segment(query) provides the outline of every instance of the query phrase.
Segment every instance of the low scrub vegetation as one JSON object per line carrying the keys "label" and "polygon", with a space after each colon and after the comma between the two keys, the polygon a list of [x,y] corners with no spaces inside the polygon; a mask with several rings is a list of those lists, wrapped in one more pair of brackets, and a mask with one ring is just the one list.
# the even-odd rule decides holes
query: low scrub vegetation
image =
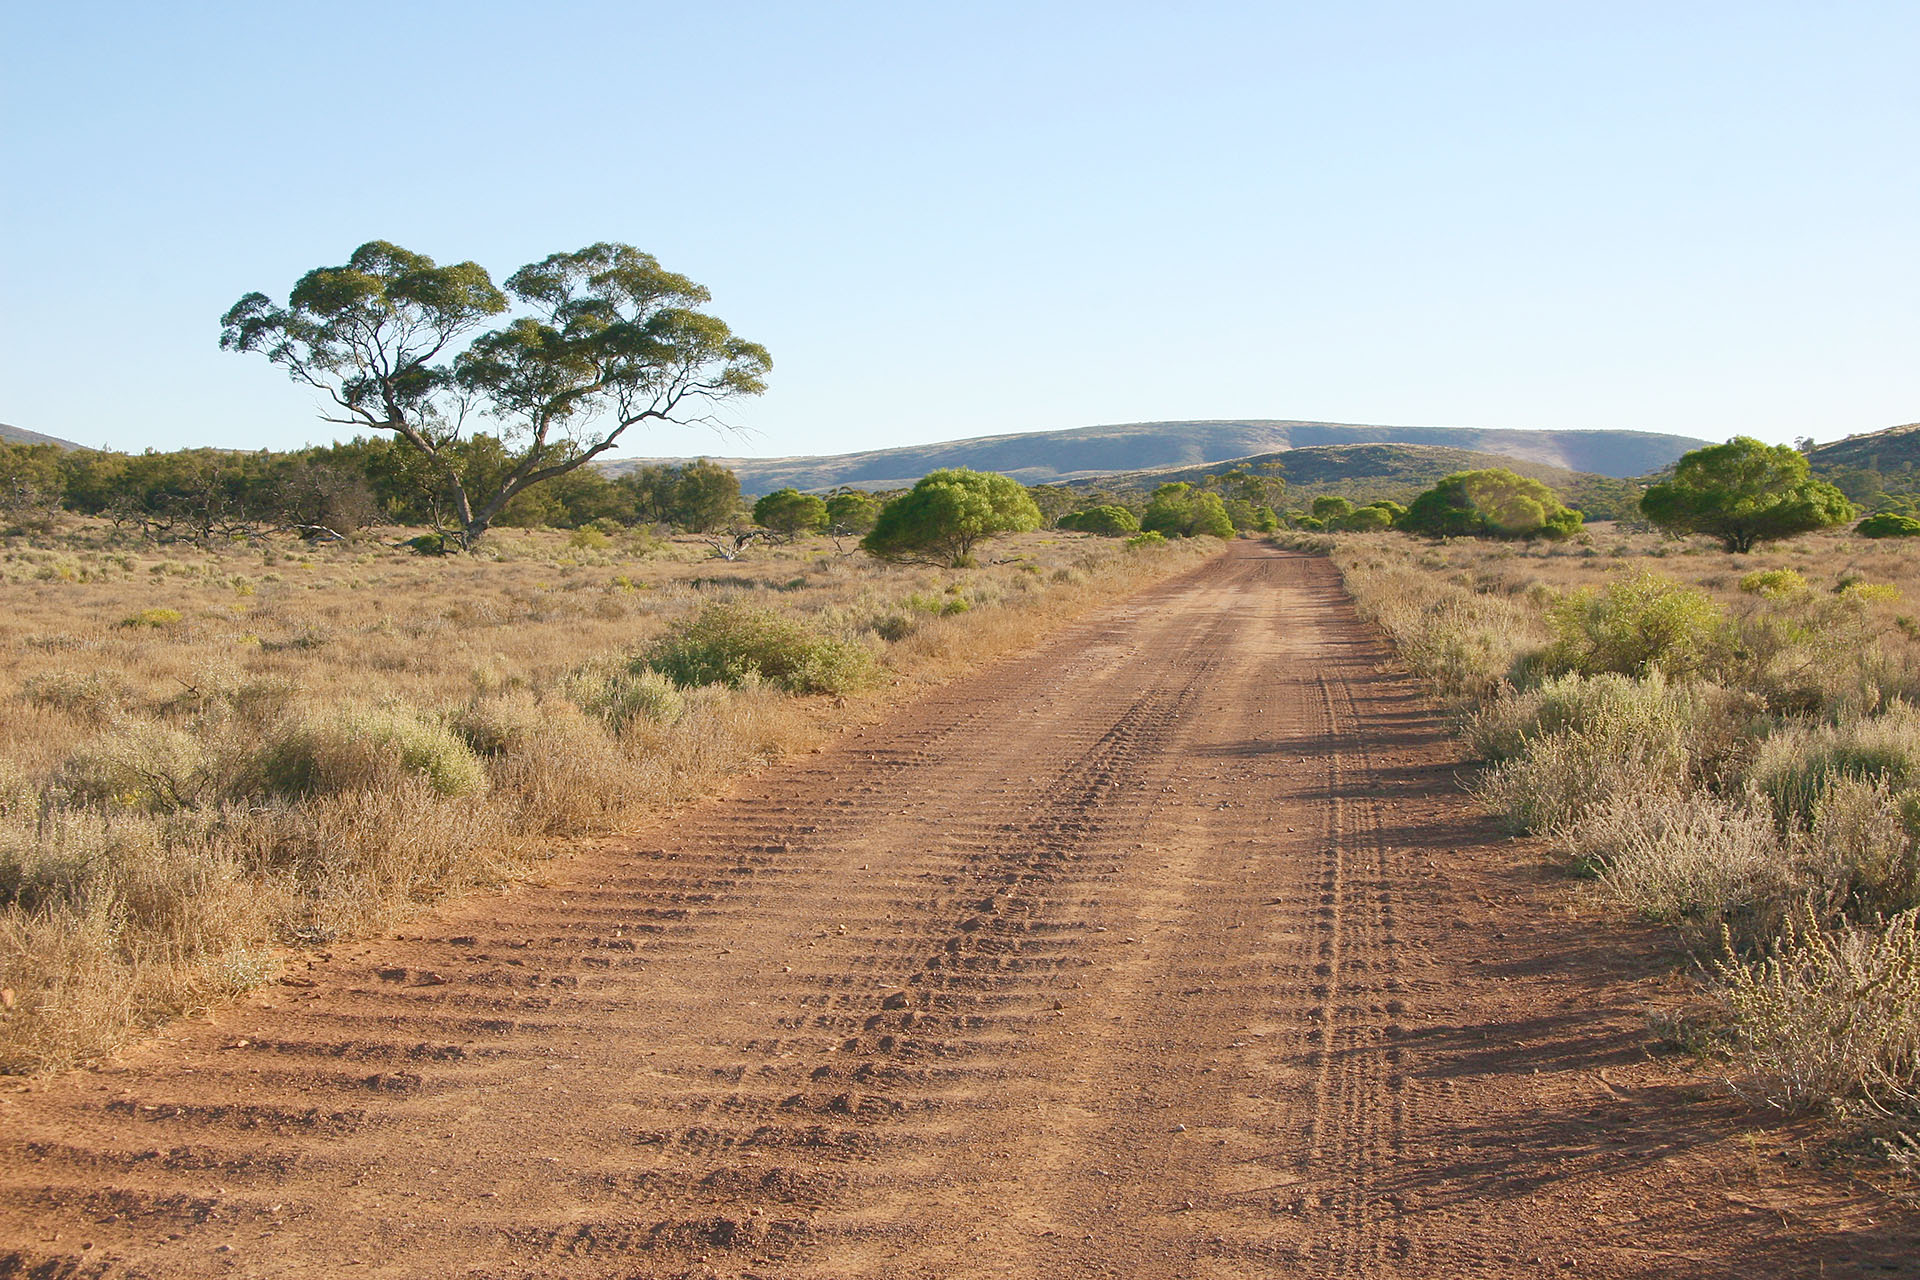
{"label": "low scrub vegetation", "polygon": [[1404,661],[1452,702],[1484,767],[1474,787],[1517,830],[1542,834],[1624,909],[1672,927],[1721,1012],[1717,1035],[1741,1093],[1784,1109],[1816,1107],[1906,1118],[1888,1149],[1909,1150],[1920,1115],[1920,950],[1920,627],[1902,608],[1920,586],[1920,569],[1894,545],[1828,533],[1738,556],[1707,544],[1597,529],[1567,544],[1418,543],[1397,534],[1338,538],[1331,550],[1363,612],[1389,633]]}
{"label": "low scrub vegetation", "polygon": [[890,565],[807,539],[724,566],[700,542],[621,533],[581,540],[562,532],[495,530],[479,555],[435,559],[369,543],[308,546],[291,539],[129,549],[106,524],[70,521],[66,532],[0,539],[0,574],[11,604],[0,635],[0,1070],[30,1072],[102,1054],[133,1030],[265,980],[288,948],[373,931],[440,895],[513,877],[565,838],[611,831],[813,739],[848,711],[836,706],[963,670],[985,656],[1030,642],[1063,619],[1196,562],[1198,547],[1140,552],[1081,534],[1008,536],[994,565],[962,570]]}

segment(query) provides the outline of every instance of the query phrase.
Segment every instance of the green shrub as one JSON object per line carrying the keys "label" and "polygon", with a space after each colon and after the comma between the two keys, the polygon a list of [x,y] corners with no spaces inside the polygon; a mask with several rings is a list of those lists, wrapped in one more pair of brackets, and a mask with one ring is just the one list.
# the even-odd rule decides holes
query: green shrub
{"label": "green shrub", "polygon": [[1766,599],[1782,599],[1805,593],[1811,588],[1803,575],[1790,567],[1752,572],[1743,576],[1738,585],[1742,592],[1759,596]]}
{"label": "green shrub", "polygon": [[1855,532],[1868,538],[1909,537],[1920,536],[1920,519],[1894,513],[1882,513],[1867,517],[1855,526]]}
{"label": "green shrub", "polygon": [[1790,445],[1770,446],[1750,437],[1737,437],[1725,444],[1692,451],[1679,458],[1670,479],[1650,486],[1641,497],[1640,511],[1649,521],[1674,534],[1700,533],[1718,538],[1728,552],[1745,553],[1762,541],[1786,538],[1853,519],[1857,510],[1834,485],[1811,477],[1808,460]]}
{"label": "green shrub", "polygon": [[1172,482],[1158,486],[1139,522],[1141,530],[1173,537],[1204,536],[1231,539],[1236,530],[1219,494],[1200,490],[1185,482]]}
{"label": "green shrub", "polygon": [[828,528],[838,532],[864,534],[873,528],[883,507],[882,500],[866,492],[842,492],[826,500]]}
{"label": "green shrub", "polygon": [[878,558],[903,563],[919,563],[958,567],[971,563],[972,551],[979,542],[999,534],[1037,529],[1042,515],[1025,488],[1008,476],[956,468],[937,470],[921,478],[908,493],[886,504],[860,546]]}
{"label": "green shrub", "polygon": [[581,710],[596,717],[618,733],[640,720],[669,725],[679,719],[685,710],[685,696],[669,676],[647,665],[642,659],[588,664],[572,673],[566,683],[568,695]]}
{"label": "green shrub", "polygon": [[451,728],[398,708],[350,708],[336,714],[296,718],[272,735],[258,762],[259,783],[266,791],[288,797],[372,790],[397,775],[420,778],[438,795],[454,797],[476,794],[486,789],[486,773],[474,752]]}
{"label": "green shrub", "polygon": [[177,609],[156,607],[141,610],[121,620],[117,625],[125,629],[164,629],[181,623],[182,615]]}
{"label": "green shrub", "polygon": [[1108,504],[1062,515],[1056,523],[1059,529],[1111,536],[1118,536],[1136,533],[1140,528],[1140,522],[1133,512],[1122,506]]}
{"label": "green shrub", "polygon": [[1158,547],[1167,545],[1167,540],[1164,535],[1156,531],[1147,531],[1132,536],[1125,541],[1124,546],[1130,550],[1140,550],[1145,548]]}
{"label": "green shrub", "polygon": [[1338,522],[1351,515],[1355,509],[1353,502],[1344,496],[1332,495],[1323,495],[1313,499],[1310,510],[1311,516],[1328,526],[1338,527]]}
{"label": "green shrub", "polygon": [[1415,499],[1397,523],[1407,531],[1437,537],[1539,538],[1558,539],[1569,537],[1582,525],[1582,513],[1566,508],[1550,488],[1537,481],[1500,468],[1453,473]]}
{"label": "green shrub", "polygon": [[1699,674],[1717,658],[1725,646],[1727,627],[1721,609],[1703,592],[1652,573],[1644,572],[1611,583],[1601,592],[1586,590],[1567,595],[1549,609],[1549,619],[1557,639],[1543,657],[1548,669],[1596,674],[1603,672],[1642,674],[1656,670],[1674,679]]}
{"label": "green shrub", "polygon": [[801,623],[768,610],[737,604],[715,603],[676,625],[644,652],[640,661],[686,688],[717,683],[735,686],[754,679],[764,680],[792,693],[844,693],[862,686],[875,677],[873,654],[858,644],[819,634]]}
{"label": "green shrub", "polygon": [[792,487],[787,487],[768,494],[757,500],[752,509],[752,517],[755,523],[780,535],[791,538],[803,533],[827,527],[830,519],[829,507],[825,500],[815,495],[801,493]]}
{"label": "green shrub", "polygon": [[1378,532],[1393,528],[1395,514],[1384,505],[1370,504],[1356,509],[1335,520],[1326,522],[1331,529],[1343,532]]}

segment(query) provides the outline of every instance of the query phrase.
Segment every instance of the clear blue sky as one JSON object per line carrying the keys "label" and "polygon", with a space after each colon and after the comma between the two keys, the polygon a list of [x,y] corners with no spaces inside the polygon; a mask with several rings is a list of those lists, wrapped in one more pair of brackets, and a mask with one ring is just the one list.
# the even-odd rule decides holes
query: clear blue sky
{"label": "clear blue sky", "polygon": [[286,447],[330,437],[311,398],[261,359],[217,350],[218,317],[245,291],[283,295],[298,276],[376,237],[496,273],[601,239],[629,241],[712,288],[714,312],[774,353],[772,390],[729,414],[747,435],[656,430],[624,454],[821,453],[995,433],[1167,418],[1290,417],[1371,423],[1831,437],[1920,419],[1920,4],[1900,3],[1666,3],[870,4],[91,4],[5,6],[0,104],[0,421],[97,445]]}

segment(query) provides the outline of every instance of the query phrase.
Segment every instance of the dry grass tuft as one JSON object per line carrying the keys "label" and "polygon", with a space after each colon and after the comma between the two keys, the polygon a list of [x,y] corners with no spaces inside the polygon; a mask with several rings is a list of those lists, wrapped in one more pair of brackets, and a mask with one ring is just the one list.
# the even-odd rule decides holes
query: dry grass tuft
{"label": "dry grass tuft", "polygon": [[1487,764],[1474,789],[1518,829],[1547,835],[1629,910],[1668,924],[1709,970],[1751,1096],[1788,1108],[1861,1101],[1920,1114],[1914,1088],[1920,973],[1914,922],[1920,888],[1920,626],[1895,610],[1920,582],[1911,558],[1841,535],[1806,538],[1744,557],[1636,534],[1590,531],[1586,545],[1511,547],[1468,542],[1420,543],[1394,535],[1338,539],[1332,553],[1365,614],[1381,622],[1405,661],[1461,707],[1466,737]]}
{"label": "dry grass tuft", "polygon": [[428,558],[375,546],[239,546],[158,556],[115,544],[107,526],[79,523],[58,539],[0,536],[0,577],[10,596],[0,627],[0,981],[0,1071],[38,1071],[101,1055],[136,1030],[264,980],[287,947],[378,930],[441,895],[518,876],[557,839],[610,832],[810,743],[870,701],[899,696],[1036,638],[1066,619],[1198,562],[1192,546],[1134,553],[1098,537],[1039,534],[1008,541],[1008,561],[958,573],[888,566],[814,540],[720,567],[698,543],[501,531],[486,557]]}

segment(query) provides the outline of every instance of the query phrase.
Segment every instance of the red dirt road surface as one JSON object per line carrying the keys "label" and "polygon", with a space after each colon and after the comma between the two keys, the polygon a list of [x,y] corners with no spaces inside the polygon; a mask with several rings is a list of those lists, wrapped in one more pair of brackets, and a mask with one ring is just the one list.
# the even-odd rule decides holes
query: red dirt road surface
{"label": "red dirt road surface", "polygon": [[117,1062],[0,1095],[0,1275],[203,1277],[1073,1277],[1832,1276],[1915,1273],[1915,1221],[1841,1174],[1814,1172],[1769,1120],[1722,1097],[1701,1069],[1650,1055],[1643,1012],[1661,982],[1650,935],[1575,917],[1566,883],[1473,811],[1445,725],[1360,622],[1325,560],[1246,546],[1147,592],[620,845],[574,858],[546,885],[464,900],[379,943],[345,947],[284,983],[141,1046]]}

